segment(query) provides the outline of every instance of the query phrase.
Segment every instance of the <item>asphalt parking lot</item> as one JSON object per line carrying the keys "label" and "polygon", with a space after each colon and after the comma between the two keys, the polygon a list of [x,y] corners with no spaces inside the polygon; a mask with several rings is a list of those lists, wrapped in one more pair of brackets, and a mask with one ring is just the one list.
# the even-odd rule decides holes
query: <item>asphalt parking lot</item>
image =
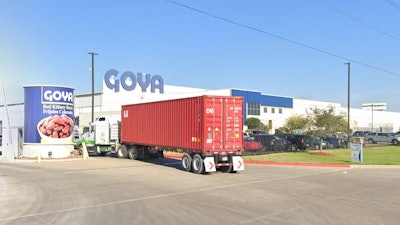
{"label": "asphalt parking lot", "polygon": [[199,175],[182,171],[179,159],[158,159],[145,162],[107,157],[92,157],[88,160],[75,160],[14,163],[0,163],[0,225],[7,224],[180,224],[333,224],[398,224],[400,220],[399,210],[400,200],[400,167],[365,167],[361,166],[349,168],[298,166],[256,165],[246,164],[246,170],[235,174],[223,173],[219,172],[206,175]]}

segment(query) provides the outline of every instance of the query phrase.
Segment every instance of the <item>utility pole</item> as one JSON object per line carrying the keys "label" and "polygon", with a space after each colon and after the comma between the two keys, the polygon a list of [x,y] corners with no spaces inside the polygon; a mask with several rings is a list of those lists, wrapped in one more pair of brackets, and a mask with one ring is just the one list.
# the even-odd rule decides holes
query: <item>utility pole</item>
{"label": "utility pole", "polygon": [[348,68],[348,133],[347,138],[348,148],[350,145],[350,117],[350,62],[344,64],[347,64]]}
{"label": "utility pole", "polygon": [[92,124],[94,121],[94,56],[98,54],[94,52],[88,52],[90,53],[87,53],[91,55],[91,64],[92,80],[92,102],[91,119]]}

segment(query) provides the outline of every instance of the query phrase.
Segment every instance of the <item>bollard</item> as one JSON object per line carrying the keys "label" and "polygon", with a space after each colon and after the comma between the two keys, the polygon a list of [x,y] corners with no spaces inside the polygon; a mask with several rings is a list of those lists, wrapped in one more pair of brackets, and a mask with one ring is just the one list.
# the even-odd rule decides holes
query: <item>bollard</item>
{"label": "bollard", "polygon": [[85,142],[82,143],[83,151],[83,159],[86,160],[90,157],[89,156]]}
{"label": "bollard", "polygon": [[40,163],[41,161],[41,153],[37,153],[37,162]]}

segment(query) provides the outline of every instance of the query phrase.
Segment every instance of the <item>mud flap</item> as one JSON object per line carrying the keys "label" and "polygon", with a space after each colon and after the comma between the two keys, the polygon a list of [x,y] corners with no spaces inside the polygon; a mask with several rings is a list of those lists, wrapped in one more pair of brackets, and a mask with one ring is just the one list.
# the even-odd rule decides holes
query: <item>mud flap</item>
{"label": "mud flap", "polygon": [[240,171],[244,170],[244,163],[242,157],[238,156],[232,156],[233,170],[236,171]]}
{"label": "mud flap", "polygon": [[204,168],[206,172],[216,172],[216,168],[214,160],[214,157],[205,157],[204,160]]}

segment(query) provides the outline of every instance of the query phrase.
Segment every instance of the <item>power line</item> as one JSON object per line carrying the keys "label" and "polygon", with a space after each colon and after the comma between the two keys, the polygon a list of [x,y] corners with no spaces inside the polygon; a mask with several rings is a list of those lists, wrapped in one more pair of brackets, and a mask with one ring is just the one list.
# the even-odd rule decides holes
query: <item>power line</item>
{"label": "power line", "polygon": [[331,52],[311,46],[303,43],[286,38],[275,34],[270,33],[266,31],[243,24],[223,17],[215,15],[205,11],[197,9],[187,5],[185,5],[181,3],[170,0],[164,0],[166,1],[173,4],[186,8],[219,20],[239,26],[248,29],[282,40],[296,45],[316,51],[331,56],[358,64],[375,70],[400,77],[400,73],[393,72],[385,69],[380,68],[376,66],[370,65],[366,63],[348,58]]}
{"label": "power line", "polygon": [[388,3],[399,10],[400,10],[400,4],[396,2],[393,0],[386,0],[387,4]]}
{"label": "power line", "polygon": [[[319,2],[340,13],[356,21],[361,24],[382,34],[395,40],[400,41],[400,38],[399,38],[384,31],[363,21],[345,12],[322,0],[319,0]],[[387,1],[392,2],[391,0],[387,0]],[[394,4],[396,3],[392,3]]]}

